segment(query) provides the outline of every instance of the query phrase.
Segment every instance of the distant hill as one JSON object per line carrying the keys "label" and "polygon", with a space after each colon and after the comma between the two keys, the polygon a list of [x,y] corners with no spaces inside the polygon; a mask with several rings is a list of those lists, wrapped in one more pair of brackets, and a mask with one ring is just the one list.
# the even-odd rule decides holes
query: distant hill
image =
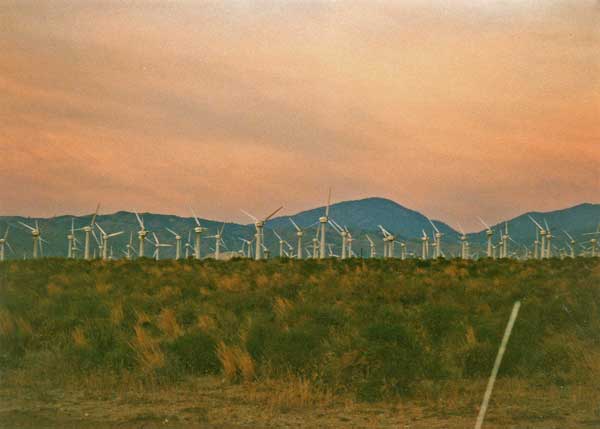
{"label": "distant hill", "polygon": [[[330,218],[349,228],[355,238],[354,249],[357,254],[366,254],[368,247],[364,234],[368,231],[376,241],[378,254],[382,253],[380,235],[377,228],[378,223],[396,235],[398,240],[407,241],[411,250],[418,251],[420,237],[424,228],[431,237],[432,228],[427,218],[423,214],[405,207],[391,200],[382,198],[368,198],[336,203],[330,206]],[[557,239],[553,242],[560,247],[566,235],[561,231],[565,229],[580,242],[590,239],[582,233],[594,231],[600,219],[600,204],[586,204],[560,210],[542,213],[538,212],[528,213],[541,223],[547,221]],[[324,206],[291,215],[272,218],[265,227],[265,242],[274,256],[278,255],[279,243],[272,230],[276,231],[294,246],[296,242],[295,231],[288,218],[290,217],[303,228],[313,226],[306,232],[304,243],[308,246],[316,230],[316,223],[325,210]],[[43,238],[49,242],[44,245],[44,255],[49,256],[65,256],[67,249],[66,235],[74,218],[76,229],[89,224],[92,216],[68,216],[64,215],[48,219],[38,219]],[[116,213],[98,215],[97,222],[109,233],[124,230],[125,234],[110,240],[116,257],[121,256],[131,232],[137,247],[137,232],[139,228],[135,215],[130,212],[121,211]],[[170,228],[182,235],[186,242],[189,231],[195,226],[194,219],[170,215],[143,213],[146,228],[156,233],[162,243],[174,243],[174,238],[165,228]],[[31,236],[29,231],[19,225],[19,221],[33,225],[36,219],[14,216],[0,217],[0,234],[4,233],[6,226],[10,224],[9,241],[16,253],[7,252],[8,258],[23,257],[24,253],[31,255]],[[240,236],[250,240],[255,232],[254,224],[225,223],[223,239],[226,245],[225,251],[235,251],[241,248]],[[535,236],[535,228],[526,213],[508,221],[510,234],[515,241],[530,245]],[[434,220],[436,225],[444,235],[443,246],[448,256],[456,253],[459,233],[443,222]],[[223,223],[215,220],[200,219],[202,225],[208,229],[202,242],[202,254],[207,255],[213,252],[214,240],[206,237],[214,234]],[[467,235],[475,250],[485,242],[485,231]],[[326,240],[339,249],[340,239],[329,226]],[[161,249],[161,258],[174,257],[174,248]],[[146,243],[146,254],[151,255],[153,250],[151,243]],[[80,230],[77,234],[79,240],[83,242],[83,234]],[[496,232],[503,223],[492,226]],[[497,232],[495,240],[500,236]]]}
{"label": "distant hill", "polygon": [[[536,227],[529,217],[530,216],[543,226],[547,223],[551,230],[555,239],[554,243],[560,243],[562,247],[564,240],[568,238],[564,231],[565,230],[579,242],[587,241],[591,238],[582,234],[595,231],[600,221],[600,204],[583,203],[572,207],[554,211],[544,212],[539,212],[535,211],[526,213],[509,220],[507,220],[509,233],[514,240],[520,243],[529,245],[535,238]],[[485,242],[485,229],[480,232],[468,235],[469,239],[474,242]],[[505,228],[504,222],[491,226],[494,231]]]}
{"label": "distant hill", "polygon": [[[336,203],[331,205],[329,216],[339,224],[348,227],[351,232],[376,231],[379,224],[399,238],[408,239],[422,236],[423,228],[429,235],[433,229],[426,216],[416,211],[407,208],[389,199],[373,197],[364,199]],[[311,210],[301,212],[295,215],[275,218],[269,223],[269,227],[275,229],[288,228],[291,224],[288,218],[290,217],[301,226],[307,226],[318,220],[325,212],[325,205]],[[433,220],[434,224],[442,233],[451,234],[458,234],[455,230],[441,221]]]}

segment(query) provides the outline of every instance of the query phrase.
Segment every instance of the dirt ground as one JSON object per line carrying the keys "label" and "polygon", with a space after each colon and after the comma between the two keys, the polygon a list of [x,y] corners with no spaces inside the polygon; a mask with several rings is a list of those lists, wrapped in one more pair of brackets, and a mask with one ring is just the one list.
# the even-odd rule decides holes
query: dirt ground
{"label": "dirt ground", "polygon": [[[54,388],[43,382],[25,385],[2,382],[0,386],[0,428],[11,428],[234,428],[400,428],[404,429],[467,428],[474,426],[479,404],[474,395],[466,393],[471,399],[462,401],[460,396],[438,400],[402,401],[371,404],[357,403],[349,399],[312,395],[294,387],[291,392],[278,385],[259,383],[247,385],[230,385],[215,377],[203,377],[172,387],[148,389],[112,390],[100,385],[96,390],[92,381],[86,385]],[[514,383],[502,382],[496,387],[484,428],[600,428],[600,393],[594,388],[535,390],[519,388]]]}

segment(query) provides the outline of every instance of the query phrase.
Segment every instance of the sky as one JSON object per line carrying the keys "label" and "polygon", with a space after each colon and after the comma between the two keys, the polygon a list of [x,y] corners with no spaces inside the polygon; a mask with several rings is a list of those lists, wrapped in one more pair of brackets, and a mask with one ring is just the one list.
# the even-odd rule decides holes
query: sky
{"label": "sky", "polygon": [[103,211],[132,210],[188,215],[192,204],[200,217],[249,223],[240,207],[262,217],[283,203],[287,214],[323,205],[330,186],[333,201],[379,196],[472,231],[481,229],[476,215],[492,223],[532,210],[553,210],[600,199],[600,1],[569,1],[307,1],[7,1],[0,11],[0,215],[42,216],[91,213],[99,200]]}

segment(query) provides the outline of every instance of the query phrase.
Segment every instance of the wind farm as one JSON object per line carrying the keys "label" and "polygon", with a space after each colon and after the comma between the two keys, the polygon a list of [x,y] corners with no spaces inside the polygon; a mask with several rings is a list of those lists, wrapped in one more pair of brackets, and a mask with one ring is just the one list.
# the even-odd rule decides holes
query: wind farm
{"label": "wind farm", "polygon": [[497,2],[306,0],[125,2],[57,0],[7,1],[0,12],[0,166],[0,428],[390,428],[421,429],[582,428],[600,427],[600,121],[599,36],[600,9],[596,0]]}

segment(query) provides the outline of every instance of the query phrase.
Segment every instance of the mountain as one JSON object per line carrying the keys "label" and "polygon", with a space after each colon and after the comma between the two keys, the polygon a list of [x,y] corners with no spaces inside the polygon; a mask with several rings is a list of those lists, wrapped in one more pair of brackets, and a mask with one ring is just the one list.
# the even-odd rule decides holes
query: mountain
{"label": "mountain", "polygon": [[[535,238],[536,227],[529,217],[530,216],[545,228],[547,223],[554,237],[562,242],[567,236],[565,230],[579,242],[587,241],[590,237],[581,234],[592,232],[597,228],[600,223],[600,204],[583,203],[572,207],[554,211],[542,212],[528,212],[514,218],[507,220],[508,224],[509,235],[517,242],[529,245]],[[486,240],[485,229],[480,232],[468,235],[469,240],[482,243]],[[505,226],[504,222],[501,222],[490,227],[496,232],[494,240],[498,240],[500,227],[504,230]]]}
{"label": "mountain", "polygon": [[[408,241],[410,250],[419,252],[420,238],[423,229],[431,236],[432,227],[424,215],[388,199],[380,198],[367,198],[359,200],[340,202],[330,206],[330,218],[349,228],[355,238],[354,249],[357,254],[367,254],[368,245],[363,233],[369,232],[376,241],[378,255],[382,254],[380,234],[376,228],[379,223],[399,239]],[[530,212],[508,220],[510,236],[517,242],[530,245],[535,236],[535,227],[526,215],[531,215],[540,223],[547,221],[557,239],[553,242],[560,247],[566,235],[561,231],[566,228],[580,243],[590,238],[582,233],[594,231],[600,221],[600,204],[586,204],[565,209],[547,212]],[[272,218],[265,227],[265,243],[274,255],[278,255],[279,243],[272,231],[276,231],[294,246],[296,242],[295,230],[287,218],[291,217],[302,228],[311,227],[305,234],[304,244],[308,246],[315,233],[319,217],[324,215],[325,207],[319,207],[292,215]],[[65,215],[47,219],[38,219],[43,238],[49,243],[44,244],[44,255],[49,256],[66,256],[67,241],[66,235],[71,226],[71,219],[75,220],[76,229],[89,224],[92,216],[72,216]],[[124,230],[126,234],[110,239],[116,257],[121,255],[131,232],[137,249],[137,233],[139,226],[133,213],[121,211],[113,214],[99,215],[97,221],[107,233]],[[167,227],[179,233],[187,240],[188,233],[195,225],[194,219],[171,215],[142,213],[147,229],[157,234],[161,242],[174,243],[174,237],[166,231]],[[9,240],[16,253],[7,252],[7,257],[23,257],[24,253],[31,255],[32,240],[30,232],[20,225],[19,221],[33,225],[36,219],[15,216],[5,217],[0,216],[0,233],[4,233],[5,228],[10,225]],[[224,223],[224,238],[227,250],[239,250],[242,245],[238,237],[252,238],[255,232],[254,224]],[[443,222],[434,220],[435,224],[443,234],[443,248],[449,256],[456,253],[459,233]],[[214,246],[214,240],[206,237],[214,234],[223,223],[215,220],[200,219],[202,226],[209,228],[202,241],[202,254],[206,255],[212,252],[210,248]],[[485,231],[467,235],[474,248],[480,248],[485,241]],[[327,240],[339,249],[339,237],[328,227]],[[161,257],[174,257],[174,248],[161,249]],[[152,243],[146,243],[146,254],[151,256],[153,249]],[[494,240],[499,238],[498,230],[502,223],[492,226],[496,232]],[[83,234],[80,230],[76,235],[83,246]]]}
{"label": "mountain", "polygon": [[[385,229],[396,235],[399,238],[408,239],[422,236],[422,230],[426,230],[430,236],[433,229],[426,216],[416,211],[407,208],[389,199],[373,197],[359,200],[347,201],[330,205],[329,217],[342,226],[347,226],[355,237],[359,231],[378,231],[378,225],[382,225]],[[291,225],[288,218],[291,217],[299,226],[304,227],[312,224],[325,214],[325,206],[323,206],[289,216],[274,218],[269,222],[268,226],[276,230],[283,228],[288,229]],[[443,222],[434,220],[436,226],[443,234],[458,234],[455,230]]]}

